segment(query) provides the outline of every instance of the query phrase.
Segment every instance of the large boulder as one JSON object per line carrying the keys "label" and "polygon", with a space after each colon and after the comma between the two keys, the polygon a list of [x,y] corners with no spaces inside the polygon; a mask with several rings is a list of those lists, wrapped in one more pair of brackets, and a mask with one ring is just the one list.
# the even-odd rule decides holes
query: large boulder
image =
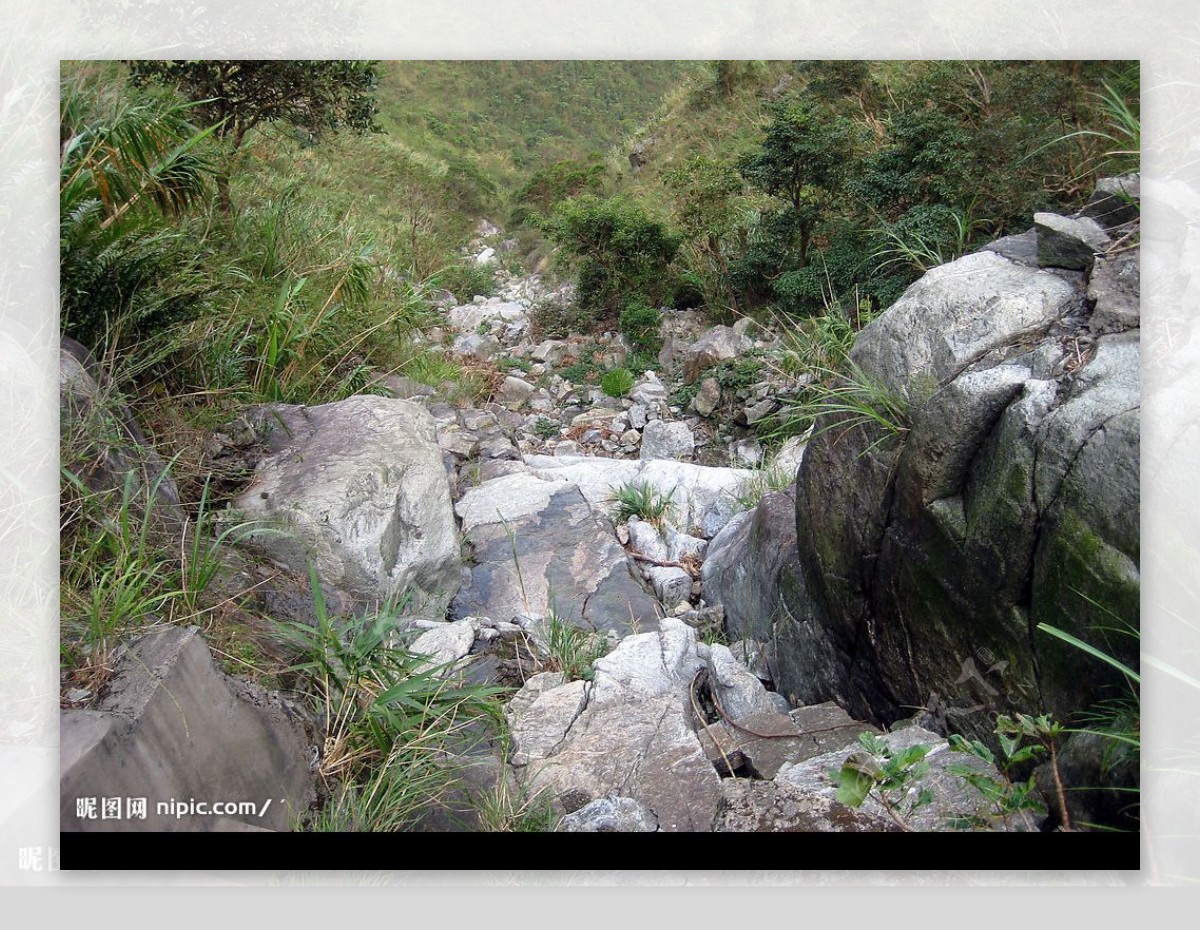
{"label": "large boulder", "polygon": [[[1105,632],[1118,620],[1137,626],[1139,579],[1139,444],[1138,329],[1096,337],[1090,335],[1085,275],[1036,269],[986,250],[932,270],[861,334],[852,354],[864,377],[895,394],[906,408],[893,433],[828,417],[805,451],[796,491],[797,583],[781,587],[785,606],[774,626],[780,690],[806,703],[834,698],[856,715],[888,721],[924,707],[944,725],[988,739],[994,712],[1049,712],[1065,720],[1126,687],[1110,668],[1036,628],[1040,621],[1056,626],[1136,666],[1137,640]],[[742,544],[705,571],[709,577],[737,577],[733,562],[748,557]],[[727,548],[714,545],[710,562]]]}
{"label": "large boulder", "polygon": [[[146,635],[130,645],[114,672],[105,696],[94,709],[63,711],[61,721],[61,826],[63,831],[151,831],[288,830],[315,798],[308,739],[302,722],[277,695],[221,674],[198,630],[172,627]],[[238,804],[218,810],[196,807],[191,802]],[[115,799],[118,809],[106,811],[104,803]],[[131,799],[140,799],[145,806],[128,807]]]}
{"label": "large boulder", "polygon": [[596,662],[592,686],[575,681],[544,691],[539,681],[534,700],[522,700],[511,720],[514,733],[519,734],[518,755],[512,760],[523,767],[529,791],[543,791],[569,813],[613,795],[631,798],[641,806],[649,823],[656,817],[659,831],[709,831],[720,799],[721,781],[695,734],[688,694],[697,672],[703,667],[695,632],[679,621],[665,618],[659,631],[628,636],[612,653]]}
{"label": "large boulder", "polygon": [[640,586],[633,566],[617,540],[611,523],[590,505],[575,483],[520,472],[492,479],[468,491],[456,505],[464,533],[473,553],[469,582],[454,601],[453,610],[458,617],[477,615],[506,619],[516,615],[555,616],[574,625],[626,633],[633,627],[653,628],[658,620],[655,599]]}
{"label": "large boulder", "polygon": [[371,600],[394,597],[406,589],[429,596],[449,597],[458,589],[460,564],[458,536],[434,420],[425,409],[409,401],[375,396],[359,396],[317,407],[274,407],[273,453],[258,461],[253,482],[234,502],[248,520],[261,522],[263,530],[251,534],[243,544],[300,573],[311,559],[320,578],[359,597]]}
{"label": "large boulder", "polygon": [[782,593],[800,583],[796,541],[795,496],[794,487],[784,491],[765,495],[755,509],[735,516],[711,541],[702,570],[703,597],[708,603],[722,605],[725,611],[726,629],[733,639],[745,637],[766,641],[771,640],[773,623],[778,620],[787,603]]}
{"label": "large boulder", "polygon": [[706,371],[722,362],[734,359],[753,348],[753,341],[730,327],[721,325],[712,328],[683,352],[683,378],[688,383],[692,383]]}

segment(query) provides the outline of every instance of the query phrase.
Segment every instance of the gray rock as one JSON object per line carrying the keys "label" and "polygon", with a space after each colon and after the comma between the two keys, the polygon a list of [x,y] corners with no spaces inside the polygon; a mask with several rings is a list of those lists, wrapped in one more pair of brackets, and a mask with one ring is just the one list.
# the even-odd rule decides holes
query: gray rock
{"label": "gray rock", "polygon": [[638,455],[642,460],[657,459],[679,459],[692,456],[695,448],[695,436],[685,423],[676,421],[670,422],[658,420],[647,423],[642,435],[642,441]]}
{"label": "gray rock", "polygon": [[721,395],[720,385],[715,378],[705,378],[700,382],[700,386],[691,403],[691,407],[696,413],[706,417],[711,415],[720,403]]}
{"label": "gray rock", "polygon": [[1136,220],[1140,215],[1140,174],[1132,174],[1117,178],[1103,178],[1098,181],[1095,191],[1082,212],[1087,216],[1094,218],[1103,226],[1110,229]]}
{"label": "gray rock", "polygon": [[411,654],[427,656],[428,660],[419,667],[423,669],[440,668],[443,675],[447,675],[455,669],[455,665],[469,653],[475,641],[476,635],[475,627],[470,617],[453,622],[440,624],[436,627],[429,629],[414,640],[409,647]]}
{"label": "gray rock", "polygon": [[507,375],[497,393],[497,400],[512,409],[516,409],[523,405],[535,389],[533,385],[520,378]]}
{"label": "gray rock", "polygon": [[753,468],[761,463],[764,454],[761,444],[756,440],[751,438],[737,441],[733,444],[731,452],[733,460],[743,467]]}
{"label": "gray rock", "polygon": [[438,425],[437,442],[439,448],[461,458],[468,458],[476,453],[478,446],[478,439],[455,424]]}
{"label": "gray rock", "polygon": [[697,654],[697,632],[678,620],[667,618],[662,620],[657,631],[632,635],[622,640],[614,651],[595,662],[591,704],[617,703],[661,697],[672,697],[681,702],[686,697],[692,680],[703,665]]}
{"label": "gray rock", "polygon": [[913,284],[889,310],[862,330],[850,355],[853,361],[888,388],[907,396],[919,396],[924,383],[937,385],[1004,346],[1042,336],[1063,314],[1079,306],[1080,295],[1072,284],[1052,272],[1018,266],[993,252],[978,252],[934,268]]}
{"label": "gray rock", "polygon": [[704,512],[697,526],[697,531],[701,537],[712,540],[740,513],[740,507],[731,496],[716,500]]}
{"label": "gray rock", "polygon": [[721,782],[722,798],[713,827],[714,832],[774,832],[900,832],[901,828],[885,816],[869,811],[852,809],[825,795],[801,790],[776,781],[753,781],[741,779],[727,779]]}
{"label": "gray rock", "polygon": [[787,716],[779,714],[762,683],[744,664],[735,659],[729,647],[713,643],[708,664],[710,686],[716,690],[723,710],[735,723],[744,724],[758,717]]}
{"label": "gray rock", "polygon": [[997,253],[1017,263],[1033,268],[1039,267],[1038,256],[1038,233],[1036,229],[1031,229],[1023,233],[1002,237],[983,246],[980,251],[988,251]]}
{"label": "gray rock", "polygon": [[628,396],[631,402],[636,405],[654,406],[667,399],[668,391],[665,385],[656,377],[652,376],[644,379],[634,386]]}
{"label": "gray rock", "polygon": [[512,744],[511,764],[520,767],[544,759],[552,754],[563,742],[569,730],[586,706],[590,686],[587,681],[575,680],[544,691],[533,700],[515,711],[509,706],[509,725]]}
{"label": "gray rock", "polygon": [[[540,672],[529,677],[518,692],[514,694],[505,707],[505,714],[510,720],[524,713],[543,694],[566,683],[566,676],[561,672]],[[507,627],[513,628],[508,632],[517,632],[522,628],[518,625],[501,622],[496,625],[497,630]]]}
{"label": "gray rock", "polygon": [[690,598],[692,582],[691,576],[685,571],[679,568],[662,566],[650,566],[645,569],[645,573],[661,603],[665,605],[671,605],[686,601]]}
{"label": "gray rock", "polygon": [[501,433],[496,433],[481,440],[478,447],[478,454],[481,459],[493,460],[497,459],[508,460],[520,460],[519,450],[507,436]]}
{"label": "gray rock", "polygon": [[705,557],[709,543],[704,539],[672,530],[668,530],[665,535],[667,544],[667,559],[671,561],[682,561],[689,558],[701,562]]}
{"label": "gray rock", "polygon": [[[856,716],[895,719],[904,708],[924,708],[944,727],[990,741],[994,714],[1043,711],[1066,718],[1122,684],[1108,668],[1050,636],[1029,633],[1044,621],[1084,639],[1114,614],[1136,623],[1139,615],[1139,330],[1095,337],[1087,331],[1082,276],[1033,270],[984,251],[933,270],[861,333],[852,355],[869,376],[900,392],[926,378],[926,392],[912,392],[906,430],[891,438],[871,429],[830,430],[808,441],[795,491],[796,565],[779,578],[771,629],[754,626],[761,603],[739,617],[737,606],[759,598],[735,565],[755,560],[743,527],[713,541],[705,565],[705,599],[725,601],[731,633],[775,641],[777,688],[796,704],[834,698]],[[1121,661],[1137,662],[1136,645],[1115,636],[1108,644]],[[786,516],[775,522],[780,533],[788,533]]]}
{"label": "gray rock", "polygon": [[616,539],[610,522],[592,509],[574,484],[521,473],[486,482],[466,493],[456,506],[474,556],[470,585],[459,594],[452,607],[456,616],[480,615],[505,617],[525,612],[543,616],[553,613],[569,623],[600,629],[627,630],[632,623],[653,629],[657,621],[654,599],[638,583],[633,566]]}
{"label": "gray rock", "polygon": [[633,551],[658,561],[670,561],[670,551],[663,532],[659,528],[652,524],[634,517],[629,520],[627,526],[630,547]]}
{"label": "gray rock", "polygon": [[778,401],[773,398],[766,398],[745,408],[744,413],[745,422],[749,425],[755,424],[765,419],[773,414],[779,409],[780,405]]}
{"label": "gray rock", "polygon": [[553,367],[558,366],[569,351],[568,343],[558,340],[546,340],[534,347],[530,354],[533,359]]}
{"label": "gray rock", "polygon": [[578,810],[563,817],[557,828],[557,832],[657,832],[658,820],[654,813],[633,798],[609,796],[594,800]]}
{"label": "gray rock", "polygon": [[474,431],[484,431],[494,429],[497,425],[497,418],[493,412],[471,408],[465,408],[461,413],[460,417],[462,424],[466,429]]}
{"label": "gray rock", "polygon": [[530,791],[546,790],[552,797],[580,799],[583,803],[616,794],[634,798],[657,818],[661,832],[707,832],[712,827],[721,795],[721,781],[686,722],[681,700],[676,696],[600,704],[591,702],[572,727],[557,753],[529,767],[533,770],[528,783]]}
{"label": "gray rock", "polygon": [[[751,473],[743,469],[712,467],[664,459],[652,460],[619,460],[591,457],[558,457],[533,455],[525,458],[531,473],[550,479],[569,481],[576,484],[593,507],[609,508],[613,489],[623,484],[644,482],[663,495],[669,495],[672,504],[671,525],[690,531],[701,526],[718,528],[732,516],[734,499],[741,485]],[[707,530],[698,534],[708,539],[711,535]]]}
{"label": "gray rock", "polygon": [[631,427],[639,430],[644,429],[647,422],[647,405],[635,402],[629,409],[627,413]]}
{"label": "gray rock", "polygon": [[460,332],[469,333],[478,331],[481,325],[489,328],[507,323],[526,320],[527,310],[523,304],[515,302],[497,302],[493,303],[486,302],[455,307],[448,311],[449,320]]}
{"label": "gray rock", "polygon": [[732,636],[769,640],[772,635],[772,625],[786,609],[782,599],[783,591],[796,583],[800,573],[796,539],[795,500],[793,492],[766,494],[754,510],[733,518],[710,543],[701,574],[705,601],[724,605],[727,628]]}
{"label": "gray rock", "polygon": [[[144,636],[131,645],[117,666],[97,709],[61,713],[60,768],[61,827],[63,831],[206,831],[222,829],[290,830],[292,815],[305,810],[316,796],[309,766],[309,747],[302,724],[277,695],[220,674],[198,630],[173,627]],[[157,814],[157,802],[193,799],[253,801],[261,808],[253,814],[229,814],[226,823],[199,814]],[[148,798],[145,818],[91,819],[79,816],[76,798]]]}
{"label": "gray rock", "polygon": [[1088,299],[1094,301],[1095,307],[1088,328],[1095,333],[1117,332],[1140,326],[1140,261],[1136,252],[1125,252],[1109,258],[1101,258],[1096,260],[1088,285]]}
{"label": "gray rock", "polygon": [[1111,240],[1101,225],[1089,217],[1069,218],[1050,213],[1040,212],[1033,215],[1038,238],[1038,260],[1040,266],[1084,270],[1091,268],[1096,253],[1103,252]]}
{"label": "gray rock", "polygon": [[771,681],[773,677],[767,653],[762,644],[757,640],[748,638],[735,641],[729,644],[729,649],[734,658],[744,665],[762,681]]}
{"label": "gray rock", "polygon": [[491,360],[502,354],[503,350],[498,340],[490,334],[480,334],[473,332],[458,336],[453,343],[453,351],[458,355],[470,357],[485,361]]}
{"label": "gray rock", "polygon": [[803,459],[804,452],[810,433],[802,435],[790,437],[777,452],[771,463],[771,467],[781,473],[795,476]]}
{"label": "gray rock", "polygon": [[[918,745],[928,746],[929,752],[923,757],[930,767],[927,773],[894,792],[891,803],[909,830],[925,832],[961,829],[961,818],[968,817],[987,824],[990,829],[1004,831],[1033,829],[1037,824],[1031,818],[1029,823],[1017,815],[1001,818],[995,817],[993,804],[984,794],[947,770],[952,765],[965,765],[998,780],[1002,778],[995,768],[968,754],[951,752],[947,741],[935,733],[916,727],[908,727],[880,737],[893,753]],[[774,778],[776,784],[789,786],[808,796],[821,796],[828,800],[836,799],[837,786],[828,773],[839,770],[852,754],[846,748],[814,757],[800,764],[785,764]],[[859,810],[872,816],[893,819],[872,792]],[[929,790],[933,801],[906,815],[906,808],[923,790]]]}
{"label": "gray rock", "polygon": [[717,326],[710,330],[683,352],[683,376],[686,383],[693,383],[705,371],[724,361],[736,358],[749,350],[753,345],[751,340],[727,326]]}
{"label": "gray rock", "polygon": [[280,429],[275,438],[279,451],[259,461],[254,482],[234,503],[246,517],[287,532],[265,530],[248,535],[241,543],[302,574],[311,558],[320,578],[363,598],[387,598],[409,588],[431,595],[452,595],[459,584],[460,547],[433,418],[421,407],[409,401],[372,396],[360,396],[313,408],[277,407]]}

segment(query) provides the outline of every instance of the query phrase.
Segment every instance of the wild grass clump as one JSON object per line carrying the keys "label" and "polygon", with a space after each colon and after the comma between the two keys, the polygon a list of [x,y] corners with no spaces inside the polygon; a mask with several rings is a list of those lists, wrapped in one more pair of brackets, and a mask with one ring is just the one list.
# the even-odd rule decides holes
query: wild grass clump
{"label": "wild grass clump", "polygon": [[544,624],[544,641],[549,655],[549,670],[562,672],[568,680],[592,680],[594,662],[608,653],[612,647],[610,640],[604,635],[576,627],[556,614],[551,614]]}
{"label": "wild grass clump", "polygon": [[617,522],[627,522],[630,518],[635,517],[658,526],[671,517],[674,511],[673,492],[664,493],[648,482],[628,482],[611,489],[610,502],[614,504],[614,517]]}
{"label": "wild grass clump", "polygon": [[740,510],[753,510],[767,494],[786,490],[795,480],[795,474],[793,470],[770,464],[758,469],[741,483],[733,499]]}
{"label": "wild grass clump", "polygon": [[456,786],[454,758],[469,742],[487,737],[474,731],[481,721],[495,723],[501,718],[497,698],[503,688],[457,683],[444,667],[431,666],[427,657],[410,652],[402,643],[401,628],[404,600],[361,618],[335,618],[328,612],[316,572],[309,568],[316,618],[314,625],[292,622],[281,625],[280,638],[301,657],[288,671],[296,677],[298,689],[306,693],[323,732],[318,772],[331,800],[311,825],[311,829],[389,832],[407,828],[423,812]]}

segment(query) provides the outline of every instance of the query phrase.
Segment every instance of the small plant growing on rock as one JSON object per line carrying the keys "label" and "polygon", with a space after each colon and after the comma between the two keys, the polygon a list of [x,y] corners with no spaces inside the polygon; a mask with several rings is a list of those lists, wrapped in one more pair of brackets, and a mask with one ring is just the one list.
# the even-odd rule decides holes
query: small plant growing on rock
{"label": "small plant growing on rock", "polygon": [[742,482],[734,498],[736,505],[743,510],[753,510],[767,494],[786,490],[795,480],[795,471],[772,464],[757,470]]}
{"label": "small plant growing on rock", "polygon": [[534,423],[532,428],[535,435],[546,440],[554,438],[560,435],[561,426],[558,422],[546,417],[541,417]]}
{"label": "small plant growing on rock", "polygon": [[625,368],[617,368],[609,371],[601,378],[601,390],[610,397],[619,398],[626,396],[633,387],[635,382],[632,372]]}
{"label": "small plant growing on rock", "polygon": [[656,355],[662,347],[662,339],[660,335],[661,315],[657,309],[649,306],[643,302],[635,300],[627,304],[619,315],[619,329],[635,352]]}
{"label": "small plant growing on rock", "polygon": [[902,437],[909,431],[911,423],[910,403],[904,396],[890,389],[851,362],[841,371],[823,370],[819,372],[821,380],[797,400],[789,401],[783,416],[784,425],[780,432],[786,434],[798,433],[813,426],[812,439],[832,429],[840,433],[861,426],[870,428],[881,434],[860,453],[865,456],[877,446],[891,438]]}
{"label": "small plant growing on rock", "polygon": [[591,680],[594,672],[593,667],[595,661],[607,654],[611,647],[609,640],[603,635],[576,627],[552,613],[547,619],[545,627],[545,642],[552,670],[562,672],[568,680]]}
{"label": "small plant growing on rock", "polygon": [[837,774],[838,787],[837,798],[839,802],[855,808],[860,807],[869,796],[873,796],[897,825],[905,831],[911,831],[908,820],[919,808],[930,803],[934,799],[928,788],[922,788],[911,798],[913,783],[929,772],[929,764],[924,760],[930,749],[928,745],[918,744],[894,752],[884,740],[872,733],[867,732],[860,735],[860,743],[866,752],[856,752],[847,759]]}
{"label": "small plant growing on rock", "polygon": [[[949,773],[961,778],[981,792],[992,805],[994,814],[1002,819],[1018,813],[1029,830],[1035,829],[1028,812],[1033,812],[1040,817],[1045,815],[1045,807],[1038,796],[1033,773],[1025,781],[1013,781],[1009,774],[1013,767],[1045,754],[1048,738],[1051,746],[1058,727],[1045,717],[1034,718],[1019,714],[1014,718],[1003,715],[997,718],[996,732],[1005,760],[998,765],[995,754],[980,741],[953,734],[948,737],[950,748],[955,751],[967,753],[997,767],[1001,774],[999,779],[969,764],[957,764],[946,767]],[[963,815],[955,825],[964,828],[987,826],[977,816]],[[1059,778],[1055,764],[1055,779],[1057,784]],[[1033,738],[1034,742],[1026,744],[1027,738]]]}
{"label": "small plant growing on rock", "polygon": [[618,522],[627,522],[632,516],[652,524],[659,525],[673,513],[673,492],[663,493],[648,482],[630,482],[613,488],[610,500],[616,505],[614,516]]}

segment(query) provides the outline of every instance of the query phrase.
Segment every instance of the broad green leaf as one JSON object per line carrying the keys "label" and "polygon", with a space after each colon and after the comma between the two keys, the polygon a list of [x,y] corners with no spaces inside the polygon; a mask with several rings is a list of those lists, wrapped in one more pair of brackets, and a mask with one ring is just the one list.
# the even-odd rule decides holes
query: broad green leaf
{"label": "broad green leaf", "polygon": [[847,762],[840,771],[838,779],[837,801],[850,807],[857,808],[863,803],[875,783],[874,778],[862,771],[851,763]]}

